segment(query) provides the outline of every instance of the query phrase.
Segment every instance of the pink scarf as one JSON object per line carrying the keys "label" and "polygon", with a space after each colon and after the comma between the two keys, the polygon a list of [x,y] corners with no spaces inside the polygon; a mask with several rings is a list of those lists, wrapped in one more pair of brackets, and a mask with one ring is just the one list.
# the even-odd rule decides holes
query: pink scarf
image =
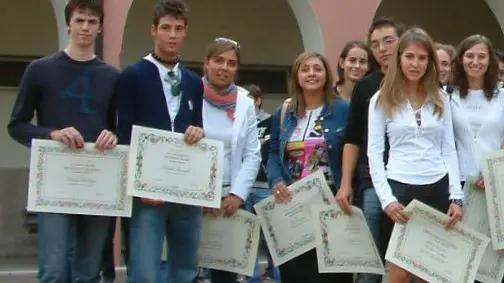
{"label": "pink scarf", "polygon": [[229,118],[234,122],[234,117],[238,90],[236,85],[233,82],[229,87],[222,91],[218,91],[210,85],[205,76],[202,79],[204,87],[204,93],[203,98],[209,103],[217,108],[222,109],[226,111]]}

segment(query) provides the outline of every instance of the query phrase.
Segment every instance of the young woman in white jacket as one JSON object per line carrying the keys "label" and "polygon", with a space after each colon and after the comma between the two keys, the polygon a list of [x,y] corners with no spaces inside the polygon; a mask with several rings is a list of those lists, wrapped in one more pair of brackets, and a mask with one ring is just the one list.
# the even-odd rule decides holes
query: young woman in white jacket
{"label": "young woman in white jacket", "polygon": [[[256,179],[259,169],[261,158],[254,102],[248,95],[248,91],[234,84],[240,60],[240,48],[238,43],[230,39],[222,38],[217,38],[210,44],[204,65],[203,124],[206,138],[224,141],[223,182],[222,201],[220,209],[206,209],[206,213],[211,213],[215,216],[231,216],[240,208],[247,198],[248,194]],[[237,275],[233,273],[215,270],[211,270],[211,282],[232,283],[237,282]]]}
{"label": "young woman in white jacket", "polygon": [[504,140],[504,90],[498,88],[498,61],[491,43],[487,38],[481,35],[472,35],[461,42],[455,61],[455,72],[454,91],[451,96],[451,105],[454,134],[458,155],[460,178],[462,182],[474,180],[476,188],[484,189],[484,184],[481,172],[482,154],[498,150]]}

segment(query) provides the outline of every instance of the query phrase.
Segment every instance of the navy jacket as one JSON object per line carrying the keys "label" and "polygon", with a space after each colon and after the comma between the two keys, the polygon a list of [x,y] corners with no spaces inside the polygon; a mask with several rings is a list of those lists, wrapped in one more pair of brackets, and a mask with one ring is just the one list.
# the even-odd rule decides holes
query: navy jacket
{"label": "navy jacket", "polygon": [[136,125],[165,130],[172,131],[172,123],[175,132],[184,133],[190,125],[203,128],[202,117],[202,108],[203,86],[201,78],[194,73],[183,66],[179,65],[182,74],[181,83],[181,98],[180,107],[177,115],[173,121],[171,121],[158,69],[152,62],[142,59],[141,60],[125,69],[118,78],[116,89],[116,103],[118,119],[117,131],[120,144],[129,144],[131,136],[132,126]]}

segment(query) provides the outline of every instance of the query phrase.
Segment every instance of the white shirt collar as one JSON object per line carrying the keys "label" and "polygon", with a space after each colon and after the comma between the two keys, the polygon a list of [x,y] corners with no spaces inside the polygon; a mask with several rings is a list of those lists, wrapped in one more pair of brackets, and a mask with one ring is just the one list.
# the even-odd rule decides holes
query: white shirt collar
{"label": "white shirt collar", "polygon": [[170,71],[173,71],[176,75],[176,76],[180,78],[181,76],[180,66],[178,65],[181,63],[177,62],[175,65],[171,70],[164,65],[158,61],[149,53],[148,55],[144,57],[144,59],[149,61],[156,65],[160,71],[161,72],[164,74],[165,74]]}

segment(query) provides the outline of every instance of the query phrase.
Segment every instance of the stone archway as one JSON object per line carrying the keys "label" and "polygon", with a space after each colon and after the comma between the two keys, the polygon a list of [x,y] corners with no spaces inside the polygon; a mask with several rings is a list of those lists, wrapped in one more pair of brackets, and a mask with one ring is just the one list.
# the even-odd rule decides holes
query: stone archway
{"label": "stone archway", "polygon": [[58,34],[58,46],[60,50],[66,47],[66,46],[68,42],[68,34],[67,29],[64,12],[65,6],[67,4],[68,0],[51,0],[51,3],[56,21],[56,26]]}
{"label": "stone archway", "polygon": [[324,53],[325,48],[324,44],[324,40],[322,30],[316,14],[312,7],[312,1],[308,0],[288,0],[292,10],[297,20],[300,31],[302,36],[305,51],[314,51]]}
{"label": "stone archway", "polygon": [[[393,16],[399,20],[404,19],[408,24],[411,17],[405,16],[404,12],[396,8],[395,12],[383,8],[389,6],[402,7],[404,1],[396,0],[374,0],[358,1],[336,0],[308,0],[320,26],[325,54],[333,66],[337,64],[339,53],[347,41],[356,39],[365,40],[369,26],[376,16]],[[484,33],[489,36],[496,46],[504,49],[504,40],[502,34],[504,30],[504,1],[498,0],[481,0],[479,1],[470,1],[468,7],[479,7],[477,11],[483,11],[484,17],[478,26],[478,30],[468,28],[462,29],[472,33]],[[460,15],[459,9],[460,5],[456,0],[438,1],[434,0],[408,1],[408,9],[402,9],[414,13],[413,17],[423,17],[424,21],[416,19],[415,24],[427,26],[425,22],[425,15],[429,15],[427,23],[434,23],[451,16]],[[456,24],[447,20],[443,23],[449,28],[444,33],[432,32],[441,42],[446,34],[453,36],[453,27],[464,21],[461,16]],[[429,9],[428,13],[419,13],[416,7],[418,5],[429,7],[436,7],[436,9]],[[464,19],[472,18],[476,11],[465,8],[472,13]],[[303,0],[290,0],[290,3],[300,2],[296,5],[302,5]],[[457,7],[457,13],[453,13],[453,7]],[[432,16],[432,13],[438,13],[437,17]],[[460,40],[460,36],[452,41]],[[440,9],[441,4],[445,8]],[[446,4],[449,1],[452,5]],[[303,33],[303,40],[306,40]]]}
{"label": "stone archway", "polygon": [[[189,19],[188,36],[185,40],[181,55],[186,63],[197,63],[203,60],[208,44],[218,37],[228,37],[239,42],[241,46],[241,60],[244,65],[251,65],[290,66],[297,55],[304,50],[306,45],[321,50],[323,42],[318,35],[318,44],[313,44],[314,40],[305,41],[305,37],[315,38],[309,33],[301,34],[298,21],[299,17],[305,21],[311,17],[301,13],[295,14],[287,1],[271,1],[267,0],[247,1],[241,1],[215,0],[211,1],[185,0],[189,10]],[[152,39],[150,34],[151,16],[151,10],[157,0],[143,0],[141,1],[133,1],[128,13],[124,28],[121,53],[120,57],[121,65],[132,63],[145,54],[152,46]],[[297,1],[308,3],[307,0]],[[307,7],[297,5],[302,9]],[[212,11],[211,15],[207,11]]]}
{"label": "stone archway", "polygon": [[[486,0],[487,3],[490,9],[491,9],[500,25],[502,33],[504,33],[504,1],[498,0]],[[502,48],[504,48],[504,46],[499,46]]]}
{"label": "stone archway", "polygon": [[[135,0],[108,0],[104,2],[106,14],[104,26],[104,58],[110,63],[118,67],[121,65],[121,55],[126,25],[129,13]],[[324,53],[326,50],[327,45],[324,40],[325,36],[319,20],[318,12],[325,10],[314,6],[319,6],[316,0],[287,0],[297,21],[299,30],[300,30],[304,49]],[[51,0],[55,2],[60,0]],[[340,2],[345,0],[336,0]]]}
{"label": "stone archway", "polygon": [[[486,36],[497,46],[504,46],[504,36],[502,28],[504,25],[504,2],[497,0],[489,0],[469,1],[463,5],[459,5],[459,1],[455,0],[449,0],[439,1],[433,0],[411,1],[406,4],[400,0],[382,0],[375,13],[375,17],[384,16],[392,16],[397,20],[409,25],[417,25],[424,29],[437,41],[457,45],[466,37],[472,34],[482,34]],[[454,13],[453,7],[458,7]],[[470,17],[472,21],[467,21]]]}

